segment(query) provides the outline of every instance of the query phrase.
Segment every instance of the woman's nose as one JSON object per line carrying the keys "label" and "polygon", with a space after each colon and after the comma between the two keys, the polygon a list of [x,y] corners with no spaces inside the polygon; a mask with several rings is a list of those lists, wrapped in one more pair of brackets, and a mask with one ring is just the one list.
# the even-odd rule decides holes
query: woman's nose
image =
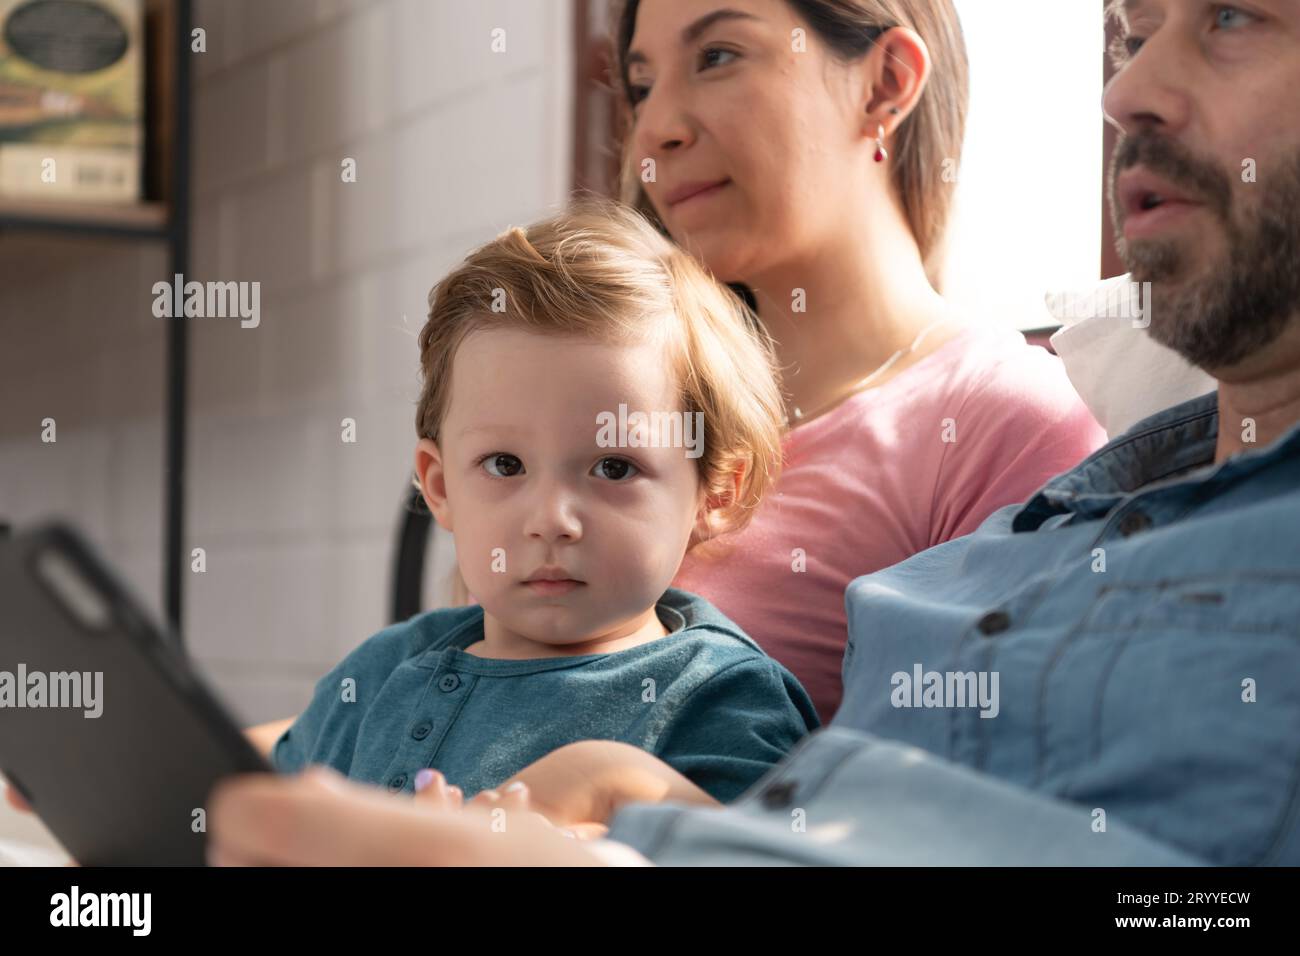
{"label": "woman's nose", "polygon": [[635,125],[635,140],[639,153],[639,161],[647,158],[656,159],[687,146],[694,141],[694,127],[685,105],[684,99],[677,87],[668,80],[659,80],[642,100],[636,114]]}

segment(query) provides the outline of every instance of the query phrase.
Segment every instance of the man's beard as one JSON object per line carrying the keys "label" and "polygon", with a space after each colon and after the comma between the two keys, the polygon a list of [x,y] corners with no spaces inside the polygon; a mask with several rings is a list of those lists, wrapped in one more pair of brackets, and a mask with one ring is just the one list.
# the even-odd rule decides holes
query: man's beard
{"label": "man's beard", "polygon": [[[1300,152],[1289,162],[1272,163],[1267,174],[1269,185],[1251,184],[1247,188],[1261,192],[1249,208],[1235,199],[1231,179],[1222,170],[1190,155],[1180,144],[1145,130],[1119,142],[1110,168],[1109,193],[1117,250],[1136,282],[1150,282],[1149,335],[1206,371],[1230,367],[1275,342],[1300,307]],[[1219,220],[1228,251],[1225,261],[1211,265],[1199,279],[1190,274],[1195,238],[1127,241],[1122,234],[1124,212],[1116,196],[1117,175],[1138,164],[1164,179]]]}

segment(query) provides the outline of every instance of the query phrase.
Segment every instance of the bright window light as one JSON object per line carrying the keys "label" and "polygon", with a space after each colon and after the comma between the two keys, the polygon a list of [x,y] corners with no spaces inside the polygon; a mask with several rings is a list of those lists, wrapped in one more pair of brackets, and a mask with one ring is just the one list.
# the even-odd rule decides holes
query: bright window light
{"label": "bright window light", "polygon": [[971,60],[971,106],[951,228],[946,293],[975,320],[1023,329],[1055,324],[1043,305],[1044,293],[1087,289],[1100,283],[1103,157],[1101,101],[1104,29],[1101,3],[1090,0],[1045,3],[1039,0],[956,0]]}

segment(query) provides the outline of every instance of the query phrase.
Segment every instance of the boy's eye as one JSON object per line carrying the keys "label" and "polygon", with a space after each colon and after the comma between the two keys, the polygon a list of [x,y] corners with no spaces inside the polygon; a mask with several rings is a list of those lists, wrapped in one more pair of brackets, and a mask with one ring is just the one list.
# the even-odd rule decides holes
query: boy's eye
{"label": "boy's eye", "polygon": [[599,476],[615,482],[620,482],[639,473],[635,465],[628,461],[620,458],[607,457],[602,459],[594,466],[593,472]]}
{"label": "boy's eye", "polygon": [[522,472],[522,462],[515,456],[503,453],[494,453],[485,457],[480,463],[492,477],[501,478],[512,477]]}
{"label": "boy's eye", "polygon": [[634,107],[640,104],[648,95],[650,89],[648,85],[633,84],[629,82],[628,87],[628,96],[631,103]]}

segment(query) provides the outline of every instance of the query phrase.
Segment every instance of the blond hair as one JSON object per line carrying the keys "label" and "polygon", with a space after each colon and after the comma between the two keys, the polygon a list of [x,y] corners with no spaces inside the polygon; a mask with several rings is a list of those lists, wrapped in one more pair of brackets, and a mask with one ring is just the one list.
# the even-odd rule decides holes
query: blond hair
{"label": "blond hair", "polygon": [[547,335],[572,336],[608,344],[661,343],[685,413],[703,412],[703,450],[696,460],[699,478],[710,499],[705,520],[708,534],[689,545],[743,529],[780,473],[784,417],[774,345],[733,293],[715,281],[694,258],[661,235],[636,210],[608,200],[583,200],[568,211],[524,228],[514,227],[474,251],[430,291],[428,319],[418,336],[423,384],[416,415],[417,435],[437,442],[449,406],[452,363],[459,346],[473,330],[510,327]]}
{"label": "blond hair", "polygon": [[[933,288],[942,291],[947,229],[952,213],[955,178],[949,173],[960,166],[969,104],[969,63],[960,21],[952,0],[785,0],[838,60],[848,63],[865,56],[883,33],[894,27],[905,27],[920,35],[931,55],[932,71],[914,109],[903,120],[894,135],[890,165],[892,185],[899,198]],[[658,224],[654,209],[642,189],[638,158],[632,154],[631,94],[626,59],[634,31],[639,0],[623,0],[613,41],[615,72],[624,94],[626,129],[620,180],[620,197]]]}

